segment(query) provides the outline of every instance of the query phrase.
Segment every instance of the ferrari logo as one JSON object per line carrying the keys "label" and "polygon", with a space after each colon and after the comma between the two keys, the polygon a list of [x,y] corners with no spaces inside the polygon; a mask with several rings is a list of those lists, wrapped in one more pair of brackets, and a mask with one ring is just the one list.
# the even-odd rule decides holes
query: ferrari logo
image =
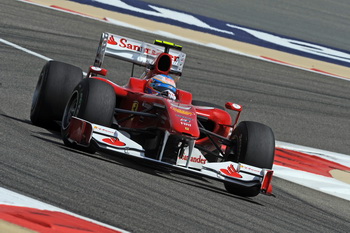
{"label": "ferrari logo", "polygon": [[138,109],[139,104],[138,101],[134,101],[132,105],[131,111],[132,110],[133,111],[137,111]]}

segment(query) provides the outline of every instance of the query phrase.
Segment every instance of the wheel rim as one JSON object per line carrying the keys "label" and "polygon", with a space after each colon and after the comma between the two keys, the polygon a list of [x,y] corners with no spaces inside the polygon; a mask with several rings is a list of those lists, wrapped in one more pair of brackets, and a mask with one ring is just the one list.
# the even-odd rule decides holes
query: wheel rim
{"label": "wheel rim", "polygon": [[68,128],[72,117],[77,115],[78,111],[78,93],[76,90],[72,95],[67,105],[66,106],[63,116],[62,123],[62,127],[64,130]]}
{"label": "wheel rim", "polygon": [[239,143],[240,139],[237,135],[233,135],[231,138],[231,142],[232,144],[231,146],[227,146],[225,152],[226,157],[225,161],[228,161],[239,162],[239,157],[241,149],[240,146],[242,145]]}

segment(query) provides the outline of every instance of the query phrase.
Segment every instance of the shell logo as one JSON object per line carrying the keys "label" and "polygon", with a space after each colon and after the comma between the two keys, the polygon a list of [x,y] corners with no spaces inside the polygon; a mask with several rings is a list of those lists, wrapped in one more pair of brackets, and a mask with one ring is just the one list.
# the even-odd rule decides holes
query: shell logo
{"label": "shell logo", "polygon": [[189,116],[193,114],[192,112],[177,108],[173,107],[170,107],[171,109],[178,113],[186,115],[190,115]]}

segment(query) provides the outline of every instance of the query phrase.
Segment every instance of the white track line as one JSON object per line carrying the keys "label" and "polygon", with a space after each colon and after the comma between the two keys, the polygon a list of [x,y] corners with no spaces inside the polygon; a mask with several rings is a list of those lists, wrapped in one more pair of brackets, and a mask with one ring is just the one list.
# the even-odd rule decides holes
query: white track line
{"label": "white track line", "polygon": [[1,38],[0,37],[0,42],[4,44],[8,45],[19,50],[23,51],[27,53],[35,56],[47,61],[54,60],[45,56],[35,52],[27,49],[18,45],[8,41]]}
{"label": "white track line", "polygon": [[[54,60],[51,58],[49,58],[45,56],[30,50],[18,45],[8,41],[1,38],[0,37],[0,42],[5,44],[14,48],[22,51],[47,61]],[[88,74],[85,72],[83,72],[83,75],[85,76]]]}

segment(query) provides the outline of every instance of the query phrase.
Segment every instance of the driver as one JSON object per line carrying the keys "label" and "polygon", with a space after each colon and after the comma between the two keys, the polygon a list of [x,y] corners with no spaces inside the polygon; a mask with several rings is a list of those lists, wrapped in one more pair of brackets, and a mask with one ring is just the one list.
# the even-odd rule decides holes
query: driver
{"label": "driver", "polygon": [[145,87],[145,93],[151,94],[155,94],[163,96],[173,100],[176,100],[176,85],[174,80],[171,76],[163,74],[158,74],[154,76],[148,79],[148,80]]}

